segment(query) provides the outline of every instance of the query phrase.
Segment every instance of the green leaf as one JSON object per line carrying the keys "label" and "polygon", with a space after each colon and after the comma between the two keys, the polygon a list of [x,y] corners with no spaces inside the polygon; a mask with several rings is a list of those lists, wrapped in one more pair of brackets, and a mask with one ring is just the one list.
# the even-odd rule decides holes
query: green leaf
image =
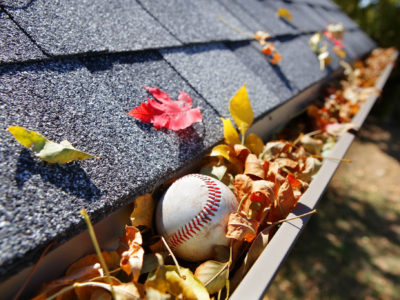
{"label": "green leaf", "polygon": [[218,292],[226,286],[226,280],[228,276],[228,270],[227,263],[223,263],[216,261],[210,260],[203,263],[196,268],[195,275],[206,287],[209,294],[213,294]]}
{"label": "green leaf", "polygon": [[40,134],[34,131],[29,130],[19,126],[13,126],[8,128],[8,131],[10,131],[18,142],[19,142],[24,146],[28,148],[32,147],[32,149],[35,153],[36,156],[49,163],[57,163],[64,164],[72,161],[79,160],[83,160],[89,158],[98,158],[88,153],[75,149],[71,144],[71,143],[65,140],[59,143],[59,144],[49,140]]}
{"label": "green leaf", "polygon": [[246,88],[246,85],[244,84],[231,99],[229,109],[233,119],[243,138],[248,128],[252,125],[254,118],[253,111],[250,102]]}

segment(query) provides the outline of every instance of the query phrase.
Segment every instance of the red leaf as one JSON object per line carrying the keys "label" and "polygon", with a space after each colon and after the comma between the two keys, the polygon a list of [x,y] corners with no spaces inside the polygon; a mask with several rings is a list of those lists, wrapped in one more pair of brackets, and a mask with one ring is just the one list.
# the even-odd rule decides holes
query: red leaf
{"label": "red leaf", "polygon": [[176,131],[187,128],[194,123],[202,121],[202,116],[199,107],[192,109],[192,98],[187,94],[181,91],[177,101],[173,101],[166,93],[157,88],[153,88],[144,86],[155,99],[148,99],[148,102],[143,103],[129,112],[128,114],[146,123],[152,123],[156,129],[165,128]]}

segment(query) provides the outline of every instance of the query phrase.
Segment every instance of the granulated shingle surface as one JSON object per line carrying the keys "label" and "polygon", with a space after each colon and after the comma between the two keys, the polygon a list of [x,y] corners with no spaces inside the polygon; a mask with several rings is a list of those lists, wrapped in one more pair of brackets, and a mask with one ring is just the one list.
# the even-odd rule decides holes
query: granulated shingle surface
{"label": "granulated shingle surface", "polygon": [[256,31],[261,30],[266,30],[265,25],[259,22],[259,20],[253,17],[247,10],[243,9],[243,6],[235,1],[231,0],[218,0],[218,2],[222,5],[237,19],[241,21],[241,23],[245,26],[237,28],[241,31],[245,31],[250,30],[250,32],[248,33],[254,34]]}
{"label": "granulated shingle surface", "polygon": [[[183,0],[161,1],[157,2],[150,0],[140,0],[146,9],[154,16],[180,40],[186,43],[215,41],[224,40],[241,40],[248,37],[234,30],[228,25],[225,22],[236,28],[246,27],[229,13],[218,1],[196,0]],[[222,21],[218,18],[222,18]]]}
{"label": "granulated shingle surface", "polygon": [[[28,254],[39,251],[52,240],[65,238],[83,223],[78,211],[84,206],[95,220],[131,200],[123,198],[130,194],[137,195],[150,190],[161,178],[166,179],[178,168],[202,154],[204,150],[211,146],[222,138],[221,122],[215,113],[168,65],[158,54],[111,57],[94,61],[77,60],[50,62],[1,69],[0,93],[1,105],[0,184],[2,192],[0,198],[1,234],[0,249],[8,249],[0,251],[0,274],[4,275],[11,264],[22,264],[31,259]],[[128,111],[140,104],[148,95],[142,85],[158,87],[167,91],[174,99],[181,89],[193,97],[195,107],[201,105],[204,121],[178,133],[166,130],[157,130],[126,115]],[[100,160],[92,160],[60,166],[41,163],[32,153],[16,142],[6,128],[13,125],[18,125],[40,132],[50,139],[59,142],[66,138],[77,148],[100,156]]]}
{"label": "granulated shingle surface", "polygon": [[282,60],[279,65],[279,67],[286,76],[299,90],[303,90],[310,86],[327,75],[327,70],[323,71],[320,70],[319,61],[317,57],[310,49],[308,45],[308,41],[303,37],[297,37],[293,38],[286,38],[274,41],[278,53],[282,55]]}
{"label": "granulated shingle surface", "polygon": [[298,28],[297,28],[291,24],[280,19],[276,15],[276,8],[273,3],[273,1],[264,2],[256,0],[233,0],[240,6],[242,10],[246,12],[261,24],[263,27],[256,30],[260,30],[265,31],[273,35],[293,34],[299,32]]}
{"label": "granulated shingle surface", "polygon": [[246,83],[253,110],[256,117],[260,116],[265,112],[273,108],[282,103],[266,84],[263,83],[261,79],[248,68],[227,48],[222,44],[212,44],[214,45],[188,47],[165,50],[161,51],[162,55],[176,68],[203,97],[207,99],[214,108],[224,117],[229,117],[230,115],[228,108],[230,99],[243,84]]}
{"label": "granulated shingle surface", "polygon": [[16,25],[8,16],[5,12],[0,9],[0,64],[3,62],[15,62],[21,60],[26,60],[44,58],[46,57],[40,50]]}
{"label": "granulated shingle surface", "polygon": [[330,10],[329,13],[331,16],[332,23],[342,23],[345,28],[348,29],[354,29],[358,28],[358,25],[346,15],[344,14],[339,10]]}
{"label": "granulated shingle surface", "polygon": [[74,0],[70,1],[51,1],[37,0],[24,9],[7,9],[12,15],[15,21],[19,23],[46,52],[53,55],[60,55],[90,52],[112,51],[122,51],[180,45],[180,43],[138,5],[135,1],[129,0],[107,1]]}
{"label": "granulated shingle surface", "polygon": [[258,42],[252,41],[254,42],[230,43],[228,46],[239,58],[245,66],[252,70],[256,75],[260,77],[264,84],[268,86],[269,89],[283,101],[285,101],[298,93],[298,89],[286,76],[282,71],[280,65],[272,65],[268,60],[267,56],[260,51],[258,44]]}
{"label": "granulated shingle surface", "polygon": [[288,10],[292,16],[292,21],[287,21],[284,19],[280,19],[281,22],[284,22],[291,26],[300,32],[307,31],[318,31],[324,29],[315,17],[311,15],[307,8],[307,4],[299,3],[300,4],[294,3],[289,3],[282,1],[270,1],[268,2],[262,2],[265,6],[269,6],[273,7],[274,11],[277,11],[282,8]]}
{"label": "granulated shingle surface", "polygon": [[[330,75],[333,69],[320,70],[318,58],[308,47],[308,35],[301,30],[324,30],[328,22],[346,22],[352,28],[346,33],[344,42],[351,61],[371,50],[375,44],[366,36],[328,0],[308,1],[268,1],[250,0],[150,1],[144,0],[22,1],[0,0],[0,23],[0,148],[0,281],[37,261],[45,246],[52,241],[62,242],[85,228],[78,211],[85,206],[94,221],[101,219],[136,196],[149,191],[201,156],[216,143],[223,139],[222,126],[219,116],[229,117],[228,104],[230,99],[245,82],[256,118],[263,116],[278,106],[284,105],[300,92]],[[149,97],[143,85],[162,88],[174,99],[181,90],[193,97],[194,106],[202,106],[203,122],[177,133],[167,130],[158,130],[125,114]],[[40,162],[31,151],[18,144],[5,128],[13,125],[23,126],[38,131],[57,142],[67,139],[77,148],[100,156],[100,161],[92,159],[60,166]],[[252,36],[258,29],[269,32],[282,59],[278,66],[271,66]],[[296,22],[288,23],[276,17],[277,6],[283,4],[292,10]],[[333,61],[332,69],[338,66],[337,60]],[[5,291],[0,283],[0,293]]]}

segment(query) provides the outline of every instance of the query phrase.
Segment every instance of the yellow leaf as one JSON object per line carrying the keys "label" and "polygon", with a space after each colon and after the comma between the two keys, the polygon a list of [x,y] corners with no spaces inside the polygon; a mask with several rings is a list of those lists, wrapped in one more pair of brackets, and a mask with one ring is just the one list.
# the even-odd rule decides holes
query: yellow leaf
{"label": "yellow leaf", "polygon": [[145,226],[149,228],[152,228],[153,214],[155,207],[155,201],[152,196],[151,194],[146,194],[136,198],[134,201],[134,208],[130,216],[131,224],[136,227],[141,226]]}
{"label": "yellow leaf", "polygon": [[233,119],[239,130],[243,138],[248,128],[252,125],[254,117],[250,102],[246,88],[246,85],[244,84],[231,99],[229,109]]}
{"label": "yellow leaf", "polygon": [[[111,294],[111,287],[109,284],[101,282],[85,282],[81,283],[74,283],[75,291],[78,300],[103,299],[112,299]],[[113,285],[112,288],[115,296],[115,300],[127,300],[142,299],[139,288],[135,283],[130,282],[128,283],[121,283],[117,285]]]}
{"label": "yellow leaf", "polygon": [[277,17],[279,17],[285,19],[290,22],[293,20],[291,19],[293,19],[291,14],[289,10],[284,8],[279,8],[281,9],[278,9],[276,13]]}
{"label": "yellow leaf", "polygon": [[228,161],[231,164],[227,166],[231,171],[235,173],[239,173],[243,171],[243,166],[239,159],[235,157],[230,155],[230,151],[234,151],[233,150],[230,146],[222,144],[215,146],[211,151],[210,156],[218,157],[222,157]]}
{"label": "yellow leaf", "polygon": [[216,146],[211,150],[210,156],[221,156],[227,160],[229,161],[231,159],[230,154],[229,155],[230,149],[228,145],[226,145],[221,144]]}
{"label": "yellow leaf", "polygon": [[200,171],[200,173],[205,175],[213,177],[221,181],[223,181],[224,176],[225,177],[227,170],[227,166],[223,165],[218,166],[214,164],[210,163],[205,166],[202,167]]}
{"label": "yellow leaf", "polygon": [[335,45],[332,49],[335,54],[339,56],[339,57],[343,59],[346,58],[346,52],[345,50],[340,48],[336,46]]}
{"label": "yellow leaf", "polygon": [[49,163],[57,163],[64,164],[76,160],[83,160],[89,158],[97,158],[91,154],[75,149],[68,140],[63,141],[58,144],[54,142],[49,140],[40,134],[36,132],[28,130],[22,127],[17,126],[13,126],[8,128],[8,129],[14,136],[16,140],[26,147],[30,147],[33,146],[32,150],[34,151],[36,156]]}
{"label": "yellow leaf", "polygon": [[49,141],[43,136],[35,131],[31,131],[19,126],[12,126],[7,129],[7,130],[13,134],[14,138],[24,146],[28,148],[29,148],[33,145],[33,151],[38,152],[43,148],[45,144],[45,143]]}
{"label": "yellow leaf", "polygon": [[225,119],[221,117],[221,119],[223,123],[224,131],[225,143],[230,144],[240,144],[239,134],[238,133],[234,127],[230,119]]}
{"label": "yellow leaf", "polygon": [[[85,256],[80,259],[72,264],[67,270],[66,272],[66,276],[69,276],[79,272],[84,268],[86,267],[90,267],[94,265],[99,263],[99,259],[97,255],[98,254],[91,254],[86,256]],[[103,257],[107,266],[110,270],[113,270],[119,267],[119,262],[120,258],[117,252],[115,251],[103,251],[102,254]]]}
{"label": "yellow leaf", "polygon": [[176,266],[170,266],[159,266],[153,276],[152,276],[146,280],[145,285],[146,290],[153,289],[157,290],[162,294],[170,294],[176,298],[181,298],[191,300],[203,300],[209,299],[209,295],[206,289],[199,279],[197,279],[189,269],[184,268],[180,267],[180,272],[182,276],[180,277]]}
{"label": "yellow leaf", "polygon": [[218,292],[226,286],[226,280],[228,276],[228,270],[227,263],[223,263],[216,261],[212,260],[208,260],[197,267],[195,271],[195,277],[199,279],[206,287],[209,294],[213,294]]}
{"label": "yellow leaf", "polygon": [[252,133],[248,135],[245,140],[245,146],[250,149],[251,152],[257,156],[262,153],[264,146],[264,144],[260,137],[259,137],[255,134]]}

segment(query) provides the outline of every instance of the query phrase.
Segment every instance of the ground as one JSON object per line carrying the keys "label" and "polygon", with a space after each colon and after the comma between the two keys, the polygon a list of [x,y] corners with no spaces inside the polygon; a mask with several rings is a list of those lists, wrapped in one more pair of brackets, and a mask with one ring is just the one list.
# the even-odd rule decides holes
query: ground
{"label": "ground", "polygon": [[351,159],[352,163],[342,163],[317,207],[318,213],[313,216],[271,285],[264,299],[400,299],[400,121],[382,122],[373,114],[367,120],[345,157]]}

